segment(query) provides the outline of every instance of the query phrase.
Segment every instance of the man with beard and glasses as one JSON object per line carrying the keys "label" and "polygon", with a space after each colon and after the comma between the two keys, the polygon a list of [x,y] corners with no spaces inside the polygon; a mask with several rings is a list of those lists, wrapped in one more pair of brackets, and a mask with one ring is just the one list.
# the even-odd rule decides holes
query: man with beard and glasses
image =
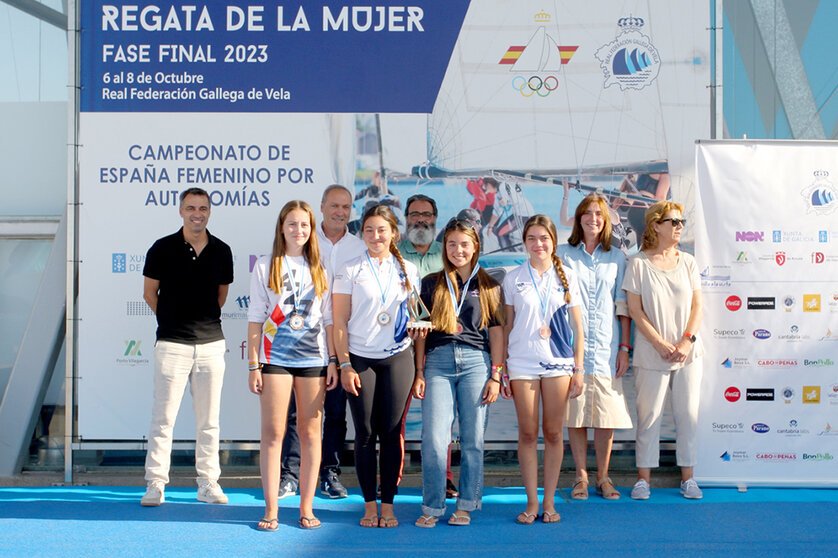
{"label": "man with beard and glasses", "polygon": [[436,222],[438,213],[436,203],[432,198],[421,194],[416,194],[409,198],[405,207],[406,226],[405,237],[397,246],[405,260],[415,264],[418,268],[420,277],[442,270],[442,244],[435,240],[436,232]]}

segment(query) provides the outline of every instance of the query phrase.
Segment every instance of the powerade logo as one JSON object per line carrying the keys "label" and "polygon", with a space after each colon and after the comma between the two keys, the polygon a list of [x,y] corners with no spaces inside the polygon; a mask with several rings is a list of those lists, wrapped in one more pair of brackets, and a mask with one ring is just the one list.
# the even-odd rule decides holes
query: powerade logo
{"label": "powerade logo", "polygon": [[750,310],[775,310],[775,297],[747,297],[747,308]]}
{"label": "powerade logo", "polygon": [[769,339],[771,336],[771,332],[765,329],[758,329],[753,331],[753,336],[757,339],[764,340]]}
{"label": "powerade logo", "polygon": [[755,423],[751,426],[751,430],[756,433],[763,434],[769,432],[770,430],[769,426],[764,423]]}
{"label": "powerade logo", "polygon": [[738,296],[732,295],[727,298],[725,302],[725,306],[728,310],[732,311],[736,311],[740,309],[742,305],[742,301]]}
{"label": "powerade logo", "polygon": [[737,231],[735,234],[736,242],[760,242],[764,241],[764,232],[760,231]]}
{"label": "powerade logo", "polygon": [[774,401],[774,389],[768,388],[746,388],[746,401]]}

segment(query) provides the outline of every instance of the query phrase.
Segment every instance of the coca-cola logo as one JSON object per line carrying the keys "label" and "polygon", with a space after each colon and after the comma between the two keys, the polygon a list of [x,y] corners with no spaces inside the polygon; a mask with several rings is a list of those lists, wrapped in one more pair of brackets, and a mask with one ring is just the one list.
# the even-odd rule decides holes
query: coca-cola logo
{"label": "coca-cola logo", "polygon": [[726,389],[724,393],[725,399],[730,402],[734,402],[739,400],[741,396],[741,392],[738,388],[730,386]]}
{"label": "coca-cola logo", "polygon": [[732,295],[727,298],[725,302],[726,308],[731,311],[736,311],[740,309],[742,305],[742,300],[738,296]]}

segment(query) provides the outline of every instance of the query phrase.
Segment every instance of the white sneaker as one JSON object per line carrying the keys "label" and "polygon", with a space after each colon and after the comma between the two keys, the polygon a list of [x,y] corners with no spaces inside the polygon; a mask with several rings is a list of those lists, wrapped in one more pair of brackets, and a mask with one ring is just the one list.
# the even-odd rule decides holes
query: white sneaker
{"label": "white sneaker", "polygon": [[680,483],[680,492],[685,498],[690,499],[700,499],[704,496],[701,490],[694,479],[691,478],[687,480]]}
{"label": "white sneaker", "polygon": [[650,486],[648,482],[643,479],[639,479],[634,485],[630,494],[630,498],[637,500],[646,500],[650,498]]}
{"label": "white sneaker", "polygon": [[203,502],[217,504],[224,504],[228,503],[228,497],[223,492],[220,486],[217,482],[201,479],[197,482],[199,486],[197,494],[197,499]]}
{"label": "white sneaker", "polygon": [[165,498],[164,494],[165,486],[164,482],[157,480],[159,481],[150,481],[147,486],[147,490],[141,500],[141,505],[148,507],[155,507],[165,502]]}

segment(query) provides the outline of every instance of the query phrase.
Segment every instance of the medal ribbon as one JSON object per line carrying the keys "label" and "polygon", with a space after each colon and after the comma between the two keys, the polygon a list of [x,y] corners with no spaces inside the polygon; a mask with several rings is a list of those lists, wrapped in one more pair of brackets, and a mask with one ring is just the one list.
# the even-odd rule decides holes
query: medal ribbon
{"label": "medal ribbon", "polygon": [[294,307],[294,313],[299,315],[299,309],[302,302],[302,296],[304,277],[303,277],[306,266],[306,261],[304,256],[303,259],[303,263],[300,270],[299,277],[299,286],[296,293],[293,287],[296,287],[294,281],[291,267],[286,257],[283,255],[283,259],[287,272],[288,276],[292,286],[292,295]]}
{"label": "medal ribbon", "polygon": [[386,300],[388,294],[393,283],[393,279],[395,274],[394,270],[392,268],[389,276],[389,280],[386,291],[382,287],[382,285],[376,267],[371,260],[368,252],[364,252],[366,257],[381,294],[382,302],[382,307],[384,307]]}
{"label": "medal ribbon", "polygon": [[528,267],[531,278],[542,309],[542,321],[545,326],[547,323],[547,313],[548,311],[550,294],[555,273],[551,265],[551,270],[549,273],[549,278],[544,298],[540,293],[532,267],[528,261]]}
{"label": "medal ribbon", "polygon": [[447,272],[445,275],[447,285],[452,304],[455,309],[455,314],[458,319],[468,291],[470,283],[480,268],[478,264],[472,271],[468,279],[464,284],[459,303],[457,301],[454,287]]}

